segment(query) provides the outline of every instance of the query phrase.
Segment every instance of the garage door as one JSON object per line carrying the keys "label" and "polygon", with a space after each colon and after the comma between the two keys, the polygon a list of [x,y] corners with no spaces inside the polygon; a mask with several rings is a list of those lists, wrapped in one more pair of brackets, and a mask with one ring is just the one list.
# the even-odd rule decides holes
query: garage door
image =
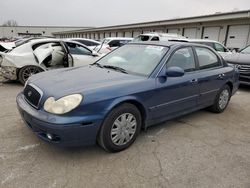
{"label": "garage door", "polygon": [[105,38],[110,37],[110,32],[105,32]]}
{"label": "garage door", "polygon": [[103,39],[104,37],[104,33],[100,33],[100,39]]}
{"label": "garage door", "polygon": [[160,33],[164,33],[164,29],[156,29],[155,32]]}
{"label": "garage door", "polygon": [[186,38],[195,39],[197,36],[197,28],[185,28],[184,31],[184,35]]}
{"label": "garage door", "polygon": [[238,25],[236,26],[230,26],[229,28],[227,42],[227,47],[232,48],[240,48],[238,49],[244,48],[247,44],[249,34],[250,26],[248,25]]}
{"label": "garage door", "polygon": [[117,35],[117,37],[123,37],[124,35],[124,33],[122,32],[118,32]]}
{"label": "garage door", "polygon": [[177,29],[168,29],[168,33],[173,33],[178,34],[179,32],[179,30]]}
{"label": "garage door", "polygon": [[141,31],[133,31],[133,37],[136,37],[141,34]]}
{"label": "garage door", "polygon": [[128,31],[126,32],[125,33],[125,37],[132,37],[132,33]]}
{"label": "garage door", "polygon": [[219,41],[220,31],[220,27],[204,27],[203,36],[202,38],[205,39],[207,39]]}
{"label": "garage door", "polygon": [[144,34],[149,33],[150,33],[150,30],[143,30],[143,32]]}

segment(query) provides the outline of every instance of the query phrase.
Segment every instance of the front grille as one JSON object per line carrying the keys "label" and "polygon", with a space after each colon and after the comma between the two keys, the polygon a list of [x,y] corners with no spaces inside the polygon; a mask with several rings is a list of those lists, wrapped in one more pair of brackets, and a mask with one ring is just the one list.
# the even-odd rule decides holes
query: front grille
{"label": "front grille", "polygon": [[26,101],[31,105],[36,108],[38,108],[40,100],[41,100],[42,95],[41,91],[38,90],[40,89],[35,86],[27,85],[24,89],[24,91],[23,91]]}
{"label": "front grille", "polygon": [[250,74],[250,65],[238,65],[238,69],[240,73],[245,74]]}

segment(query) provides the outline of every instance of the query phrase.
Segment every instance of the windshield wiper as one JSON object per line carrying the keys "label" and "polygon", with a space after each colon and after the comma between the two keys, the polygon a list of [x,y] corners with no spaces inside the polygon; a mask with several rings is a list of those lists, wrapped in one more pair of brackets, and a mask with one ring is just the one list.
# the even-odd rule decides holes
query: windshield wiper
{"label": "windshield wiper", "polygon": [[109,65],[103,65],[104,68],[116,70],[121,72],[124,73],[128,74],[128,72],[124,69],[120,67]]}
{"label": "windshield wiper", "polygon": [[104,67],[100,64],[96,62],[90,65],[95,65],[101,68],[102,68]]}

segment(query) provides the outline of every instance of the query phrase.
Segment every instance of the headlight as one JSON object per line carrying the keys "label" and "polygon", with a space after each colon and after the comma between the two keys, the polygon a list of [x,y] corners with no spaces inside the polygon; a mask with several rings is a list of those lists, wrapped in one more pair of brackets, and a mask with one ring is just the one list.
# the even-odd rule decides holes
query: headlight
{"label": "headlight", "polygon": [[61,98],[57,100],[56,101],[54,97],[50,97],[45,101],[44,106],[44,110],[50,113],[57,114],[64,114],[76,108],[81,102],[83,98],[82,95],[78,94],[72,94],[74,95],[69,95]]}

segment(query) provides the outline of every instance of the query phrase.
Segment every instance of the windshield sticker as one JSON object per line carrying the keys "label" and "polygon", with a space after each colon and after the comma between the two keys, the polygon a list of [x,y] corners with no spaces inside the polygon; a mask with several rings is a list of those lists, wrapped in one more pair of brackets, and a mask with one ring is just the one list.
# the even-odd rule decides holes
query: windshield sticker
{"label": "windshield sticker", "polygon": [[161,51],[165,48],[161,46],[157,46],[149,45],[151,46],[147,46],[146,49],[149,49]]}

